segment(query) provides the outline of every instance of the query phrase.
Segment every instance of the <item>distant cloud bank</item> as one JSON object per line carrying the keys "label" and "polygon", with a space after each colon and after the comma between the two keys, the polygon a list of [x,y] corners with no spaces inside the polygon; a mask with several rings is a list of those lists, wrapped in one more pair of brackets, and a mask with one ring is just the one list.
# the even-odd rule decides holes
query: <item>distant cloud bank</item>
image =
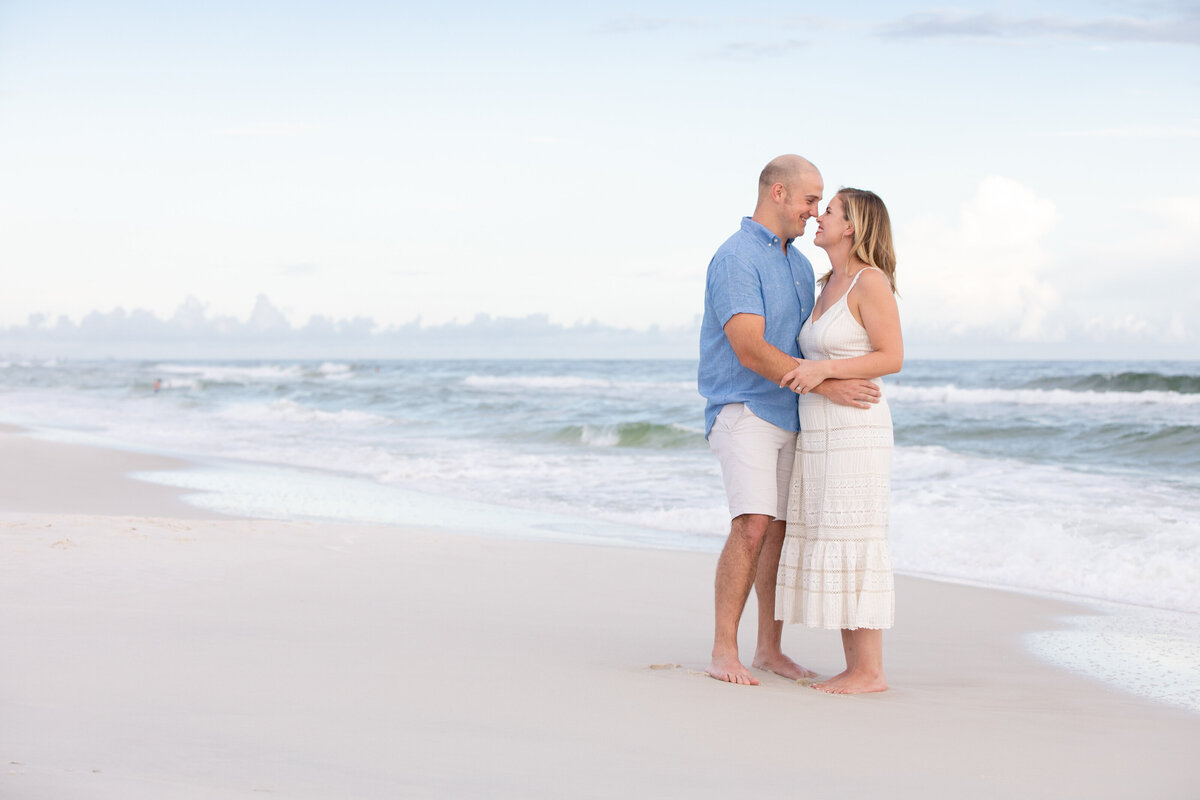
{"label": "distant cloud bank", "polygon": [[93,311],[77,322],[64,317],[52,321],[43,314],[31,315],[25,324],[0,328],[0,352],[45,356],[141,358],[175,357],[270,358],[490,358],[687,358],[696,356],[699,324],[675,328],[651,327],[642,331],[593,322],[573,325],[555,323],[542,313],[514,319],[480,314],[469,322],[424,325],[418,320],[384,329],[369,317],[337,319],[317,315],[301,325],[294,325],[263,295],[259,295],[249,316],[244,320],[225,315],[209,315],[204,305],[191,297],[166,319],[144,309]]}
{"label": "distant cloud bank", "polygon": [[[1019,16],[947,9],[916,12],[874,25],[874,35],[892,39],[981,39],[1017,41],[1045,38],[1062,38],[1106,44],[1155,44],[1200,45],[1200,4],[1192,2],[1126,4],[1129,13],[1119,16],[1072,18],[1057,16]],[[597,30],[603,34],[633,34],[666,33],[689,29],[732,29],[767,25],[805,31],[836,28],[846,23],[832,17],[809,16],[770,20],[745,17],[682,17],[633,15],[613,20]],[[804,42],[770,43],[733,43],[710,55],[726,58],[764,58],[783,54],[800,48]]]}
{"label": "distant cloud bank", "polygon": [[[42,314],[31,315],[27,323],[0,327],[0,356],[155,359],[160,358],[288,359],[537,358],[649,358],[695,359],[698,352],[699,317],[691,325],[634,329],[593,322],[569,325],[553,322],[544,313],[515,318],[480,315],[467,322],[424,325],[418,320],[386,328],[367,317],[336,319],[316,315],[300,325],[293,324],[263,295],[259,295],[248,318],[208,313],[204,305],[192,297],[164,319],[144,309],[91,312],[77,322],[64,317],[52,321]],[[1194,359],[1200,351],[1200,335],[1179,312],[1162,319],[1147,319],[1131,314],[1112,319],[1101,317],[1077,319],[1072,326],[1041,331],[1031,330],[1029,318],[995,319],[971,326],[962,320],[936,320],[918,306],[903,308],[908,358],[1136,359]]]}
{"label": "distant cloud bank", "polygon": [[970,13],[951,11],[936,11],[911,14],[879,27],[880,36],[898,38],[985,38],[1024,39],[1040,37],[1063,37],[1100,42],[1155,43],[1200,45],[1200,10],[1184,5],[1178,17],[1168,18],[1113,17],[1087,20],[1075,20],[1052,17],[1011,17],[987,13]]}

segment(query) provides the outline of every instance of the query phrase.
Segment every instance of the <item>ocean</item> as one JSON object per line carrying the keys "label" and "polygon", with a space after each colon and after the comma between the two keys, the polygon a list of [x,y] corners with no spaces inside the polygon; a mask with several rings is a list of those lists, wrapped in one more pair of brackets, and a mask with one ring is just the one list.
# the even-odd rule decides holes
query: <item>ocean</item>
{"label": "ocean", "polygon": [[[229,513],[461,528],[504,536],[534,536],[626,545],[717,551],[729,523],[719,471],[703,437],[703,401],[696,392],[694,360],[235,361],[40,361],[0,359],[0,420],[32,428],[45,437],[191,456],[198,469],[142,476],[195,491],[190,502]],[[996,361],[911,361],[884,382],[896,429],[890,540],[895,567],[910,574],[1082,598],[1186,615],[1200,615],[1200,362]],[[1185,658],[1200,672],[1199,644]]]}

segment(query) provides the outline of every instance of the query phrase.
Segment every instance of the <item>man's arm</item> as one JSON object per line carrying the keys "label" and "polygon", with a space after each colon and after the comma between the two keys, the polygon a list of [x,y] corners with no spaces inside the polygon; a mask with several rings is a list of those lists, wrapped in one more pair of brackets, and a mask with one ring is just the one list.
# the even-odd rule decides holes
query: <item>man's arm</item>
{"label": "man's arm", "polygon": [[[723,328],[741,365],[778,384],[786,373],[795,368],[799,360],[782,351],[766,342],[764,337],[765,319],[757,314],[742,313],[733,315]],[[811,390],[837,404],[865,408],[879,401],[881,390],[870,381],[854,379],[827,379]]]}
{"label": "man's arm", "polygon": [[781,383],[784,375],[796,366],[797,360],[764,340],[765,320],[761,315],[747,313],[739,313],[733,315],[724,326],[724,331],[741,365],[761,375],[777,385]]}

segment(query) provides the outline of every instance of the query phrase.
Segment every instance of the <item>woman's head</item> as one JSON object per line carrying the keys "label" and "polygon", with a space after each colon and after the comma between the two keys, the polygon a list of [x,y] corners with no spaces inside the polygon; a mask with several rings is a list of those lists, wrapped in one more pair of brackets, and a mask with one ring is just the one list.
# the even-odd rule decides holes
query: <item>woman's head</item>
{"label": "woman's head", "polygon": [[[894,292],[896,287],[895,278],[896,261],[888,212],[882,200],[874,192],[846,187],[839,190],[830,203],[826,217],[822,218],[816,243],[827,250],[841,246],[843,242],[848,240],[850,255],[866,265],[879,268],[888,278]],[[820,280],[822,284],[829,280],[827,275]]]}

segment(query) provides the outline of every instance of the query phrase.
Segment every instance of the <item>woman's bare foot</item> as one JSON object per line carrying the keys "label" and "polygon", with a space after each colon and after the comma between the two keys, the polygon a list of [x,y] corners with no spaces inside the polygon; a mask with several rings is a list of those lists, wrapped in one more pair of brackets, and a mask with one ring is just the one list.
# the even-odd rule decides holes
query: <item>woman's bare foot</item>
{"label": "woman's bare foot", "polygon": [[861,671],[848,673],[826,682],[815,684],[811,687],[832,694],[853,694],[879,692],[886,691],[888,687],[884,675],[880,673],[869,674]]}
{"label": "woman's bare foot", "polygon": [[714,656],[706,671],[708,675],[718,680],[741,685],[758,685],[759,681],[740,662],[735,656],[725,657]]}
{"label": "woman's bare foot", "polygon": [[850,669],[846,669],[834,676],[821,682],[811,684],[812,688],[820,689],[824,691],[826,686],[827,687],[834,685],[838,683],[850,673]]}
{"label": "woman's bare foot", "polygon": [[800,665],[781,652],[773,654],[760,656],[756,654],[752,667],[769,671],[791,680],[804,680],[816,677],[816,673]]}

